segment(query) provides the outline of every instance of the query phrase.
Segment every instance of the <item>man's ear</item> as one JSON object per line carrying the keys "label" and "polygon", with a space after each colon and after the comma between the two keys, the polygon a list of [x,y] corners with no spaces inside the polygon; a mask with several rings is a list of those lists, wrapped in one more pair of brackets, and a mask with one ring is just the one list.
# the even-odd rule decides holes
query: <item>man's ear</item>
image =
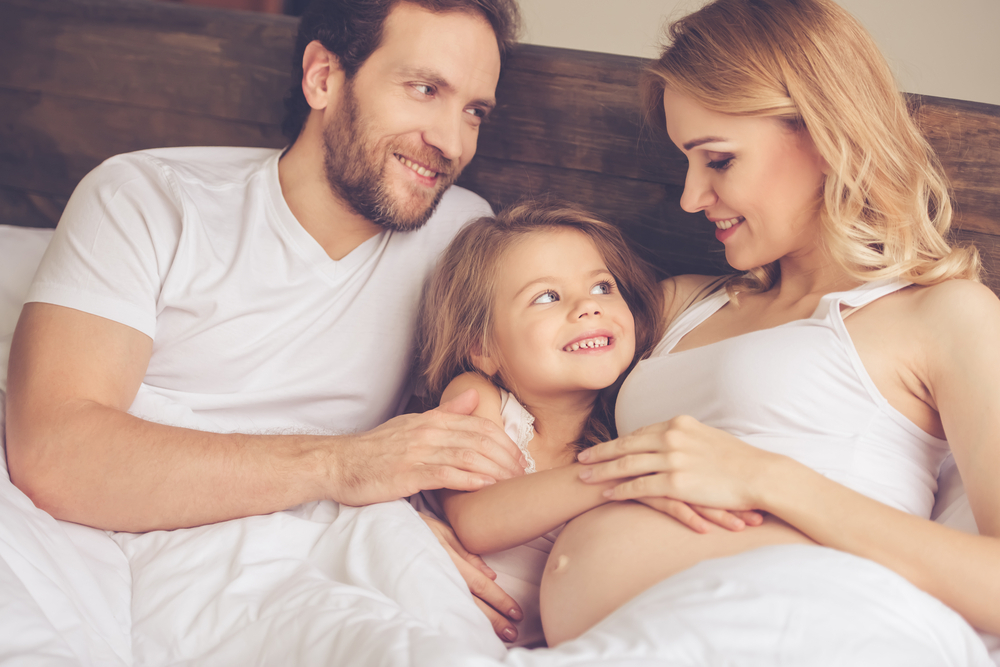
{"label": "man's ear", "polygon": [[307,45],[303,55],[303,74],[302,87],[305,98],[311,108],[321,110],[329,106],[333,96],[339,95],[346,79],[338,57],[326,49],[317,39]]}

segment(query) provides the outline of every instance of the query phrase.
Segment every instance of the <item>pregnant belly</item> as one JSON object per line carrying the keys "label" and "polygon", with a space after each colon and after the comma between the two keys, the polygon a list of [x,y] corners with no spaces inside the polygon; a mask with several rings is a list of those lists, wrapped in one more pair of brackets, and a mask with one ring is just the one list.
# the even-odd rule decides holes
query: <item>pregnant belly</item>
{"label": "pregnant belly", "polygon": [[638,503],[620,502],[601,506],[576,518],[567,525],[556,542],[549,557],[541,583],[540,595],[542,624],[550,647],[579,635],[623,604],[655,583],[707,559],[729,556],[769,545],[796,543],[812,544],[811,540],[795,529],[774,517],[766,516],[763,525],[736,532],[713,526],[707,534],[696,533],[672,518]]}

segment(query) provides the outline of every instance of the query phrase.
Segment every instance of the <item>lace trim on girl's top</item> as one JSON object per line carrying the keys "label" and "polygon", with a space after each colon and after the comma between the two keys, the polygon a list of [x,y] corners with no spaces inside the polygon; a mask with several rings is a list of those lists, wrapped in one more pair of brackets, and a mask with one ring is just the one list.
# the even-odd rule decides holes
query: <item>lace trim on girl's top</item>
{"label": "lace trim on girl's top", "polygon": [[525,473],[532,473],[536,472],[536,465],[528,448],[528,444],[533,437],[534,433],[534,417],[524,407],[519,405],[524,414],[524,418],[519,425],[518,436],[516,443],[526,459]]}
{"label": "lace trim on girl's top", "polygon": [[535,462],[528,449],[528,444],[534,436],[534,427],[535,417],[509,392],[501,388],[501,416],[504,430],[507,434],[517,445],[520,451],[524,454],[526,460],[525,473],[533,473],[537,470]]}

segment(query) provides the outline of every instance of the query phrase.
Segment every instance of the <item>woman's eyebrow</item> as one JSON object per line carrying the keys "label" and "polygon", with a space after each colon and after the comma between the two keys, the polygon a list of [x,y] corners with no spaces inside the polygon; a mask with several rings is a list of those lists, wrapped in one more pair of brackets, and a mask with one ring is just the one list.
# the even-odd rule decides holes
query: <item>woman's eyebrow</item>
{"label": "woman's eyebrow", "polygon": [[706,143],[720,142],[727,141],[724,138],[716,136],[708,136],[692,140],[683,144],[683,147],[686,151]]}

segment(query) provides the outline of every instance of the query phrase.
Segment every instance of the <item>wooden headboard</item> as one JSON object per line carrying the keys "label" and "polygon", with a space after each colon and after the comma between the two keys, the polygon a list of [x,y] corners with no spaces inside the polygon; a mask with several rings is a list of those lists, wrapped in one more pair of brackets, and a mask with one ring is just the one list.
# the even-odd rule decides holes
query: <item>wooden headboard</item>
{"label": "wooden headboard", "polygon": [[[297,20],[290,17],[212,9],[143,0],[0,0],[0,223],[54,227],[72,189],[84,174],[110,155],[149,147],[195,145],[284,146],[279,129]],[[577,202],[624,227],[631,240],[666,273],[726,271],[719,246],[703,216],[684,213],[678,206],[686,163],[673,146],[641,128],[636,89],[641,59],[604,54],[524,45],[511,57],[498,89],[499,108],[482,130],[478,154],[459,182],[499,206],[527,195],[550,194]],[[913,96],[913,110],[951,177],[957,210],[955,237],[976,242],[985,258],[988,285],[1000,293],[1000,106]]]}

